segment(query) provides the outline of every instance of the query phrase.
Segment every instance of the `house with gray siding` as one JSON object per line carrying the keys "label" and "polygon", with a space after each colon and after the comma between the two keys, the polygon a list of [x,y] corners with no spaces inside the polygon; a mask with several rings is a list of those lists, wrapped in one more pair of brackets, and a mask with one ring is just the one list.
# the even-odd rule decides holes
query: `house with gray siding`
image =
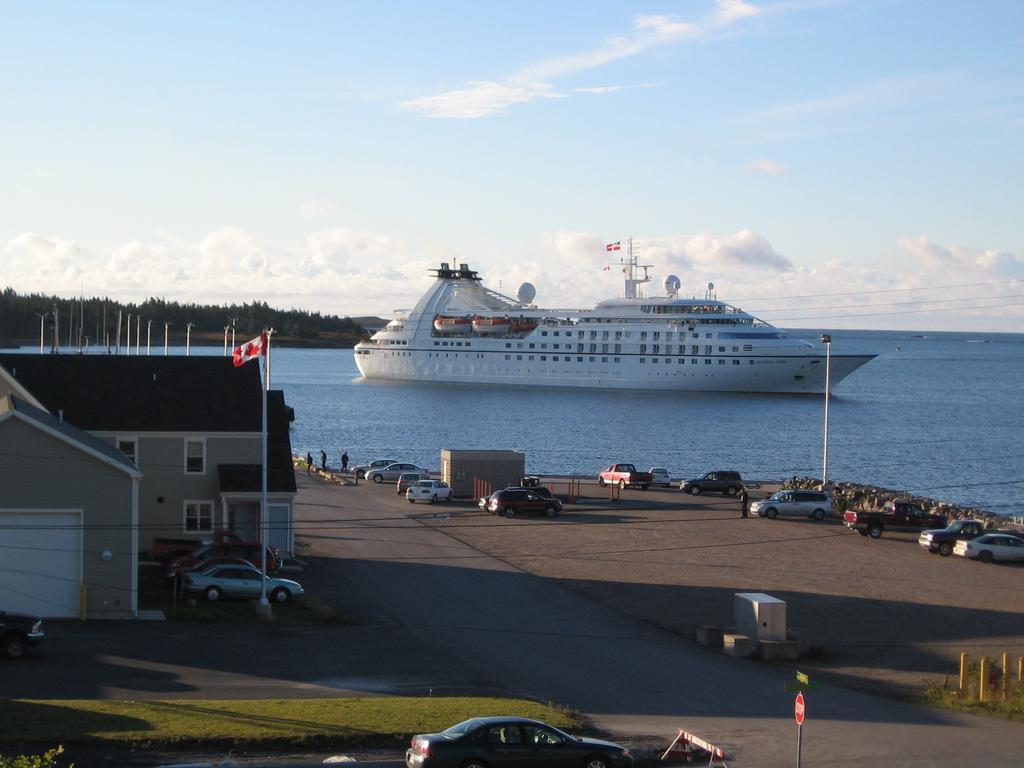
{"label": "house with gray siding", "polygon": [[[260,475],[262,388],[259,367],[254,363],[235,368],[230,358],[206,356],[173,357],[143,356],[1,354],[0,359],[0,396],[7,392],[21,393],[31,404],[74,425],[122,452],[142,473],[139,489],[139,549],[146,551],[156,537],[201,537],[221,528],[237,531],[247,538],[258,541],[260,520]],[[291,456],[289,428],[291,413],[280,390],[268,392],[268,543],[287,551],[294,548],[292,516],[296,488]]]}
{"label": "house with gray siding", "polygon": [[0,397],[0,609],[46,617],[133,618],[138,611],[138,527],[141,471],[108,441],[93,436],[11,394]]}

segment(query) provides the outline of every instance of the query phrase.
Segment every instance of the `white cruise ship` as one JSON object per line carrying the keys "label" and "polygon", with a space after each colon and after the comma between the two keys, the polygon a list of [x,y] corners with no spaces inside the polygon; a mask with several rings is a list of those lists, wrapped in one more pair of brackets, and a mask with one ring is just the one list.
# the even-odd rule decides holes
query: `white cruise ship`
{"label": "white cruise ship", "polygon": [[[411,311],[398,311],[388,325],[354,347],[355,361],[363,377],[417,381],[602,388],[767,393],[823,393],[826,375],[826,351],[714,298],[711,283],[704,297],[680,297],[680,279],[670,275],[665,281],[666,297],[642,297],[636,287],[648,282],[650,265],[638,265],[632,253],[623,260],[625,296],[601,301],[595,308],[583,310],[541,309],[533,303],[537,291],[525,282],[514,299],[485,287],[477,273],[463,263],[456,268],[444,262],[434,271],[436,281]],[[829,379],[831,387],[875,356],[831,354]]]}

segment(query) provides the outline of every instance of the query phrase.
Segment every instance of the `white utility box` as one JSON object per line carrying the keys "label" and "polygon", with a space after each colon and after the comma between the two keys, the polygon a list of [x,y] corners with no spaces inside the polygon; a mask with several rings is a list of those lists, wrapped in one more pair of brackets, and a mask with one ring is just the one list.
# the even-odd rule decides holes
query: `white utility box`
{"label": "white utility box", "polygon": [[786,627],[786,602],[762,593],[735,593],[734,610],[734,618],[735,632],[762,641],[783,641],[787,640]]}

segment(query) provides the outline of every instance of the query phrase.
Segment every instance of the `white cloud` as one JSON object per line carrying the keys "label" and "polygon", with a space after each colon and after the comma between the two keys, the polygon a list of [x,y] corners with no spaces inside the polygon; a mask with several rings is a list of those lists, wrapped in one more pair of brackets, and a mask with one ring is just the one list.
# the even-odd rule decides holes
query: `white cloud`
{"label": "white cloud", "polygon": [[775,161],[767,159],[757,159],[751,165],[751,169],[764,174],[779,176],[788,173],[789,169],[788,165]]}
{"label": "white cloud", "polygon": [[1017,279],[1024,278],[1024,260],[1014,254],[994,249],[979,251],[964,246],[956,245],[945,247],[933,242],[925,235],[900,239],[897,244],[903,250],[910,254],[925,268],[948,270],[964,279],[976,274],[984,278],[1004,278]]}
{"label": "white cloud", "polygon": [[[513,105],[564,95],[559,93],[551,81],[604,66],[622,59],[638,55],[652,48],[707,34],[757,14],[758,8],[741,0],[716,0],[714,11],[701,22],[689,22],[665,15],[642,15],[635,17],[632,33],[611,38],[594,50],[552,57],[527,66],[501,80],[475,80],[456,88],[433,95],[414,98],[401,102],[400,107],[434,118],[475,119],[505,112]],[[616,92],[620,87],[610,86],[602,88],[581,88],[576,91],[594,94]]]}

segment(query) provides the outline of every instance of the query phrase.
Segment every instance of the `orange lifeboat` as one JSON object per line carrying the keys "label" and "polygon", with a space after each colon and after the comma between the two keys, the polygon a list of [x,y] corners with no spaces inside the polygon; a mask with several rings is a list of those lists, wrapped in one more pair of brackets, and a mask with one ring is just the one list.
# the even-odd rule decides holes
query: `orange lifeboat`
{"label": "orange lifeboat", "polygon": [[466,334],[472,332],[472,327],[470,319],[465,316],[450,316],[438,315],[434,318],[433,325],[435,330],[441,333]]}
{"label": "orange lifeboat", "polygon": [[537,328],[539,323],[536,319],[530,318],[521,318],[512,320],[512,331],[516,333],[527,333]]}
{"label": "orange lifeboat", "polygon": [[511,320],[507,317],[497,317],[477,316],[472,319],[472,327],[473,331],[479,334],[491,335],[507,333],[511,326]]}

